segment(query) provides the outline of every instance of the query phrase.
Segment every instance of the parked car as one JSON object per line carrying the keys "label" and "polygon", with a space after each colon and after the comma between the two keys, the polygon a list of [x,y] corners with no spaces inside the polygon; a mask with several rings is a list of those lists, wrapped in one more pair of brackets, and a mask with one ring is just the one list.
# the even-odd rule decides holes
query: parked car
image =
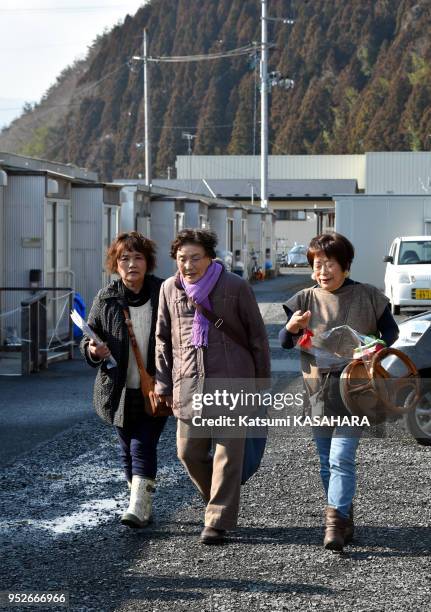
{"label": "parked car", "polygon": [[[406,428],[420,444],[430,446],[431,442],[431,311],[411,317],[400,323],[400,336],[391,348],[397,348],[405,353],[413,362],[421,375],[421,398],[415,410],[403,416]],[[384,367],[393,376],[403,376],[403,368],[399,360],[389,357],[383,363]]]}
{"label": "parked car", "polygon": [[295,267],[298,266],[308,266],[309,264],[306,254],[307,254],[307,246],[299,244],[295,244],[288,252],[287,257],[287,265]]}
{"label": "parked car", "polygon": [[393,314],[399,314],[402,307],[420,306],[431,307],[431,236],[406,236],[395,238],[390,248],[389,255],[383,258],[386,263],[385,282],[385,294],[390,300]]}

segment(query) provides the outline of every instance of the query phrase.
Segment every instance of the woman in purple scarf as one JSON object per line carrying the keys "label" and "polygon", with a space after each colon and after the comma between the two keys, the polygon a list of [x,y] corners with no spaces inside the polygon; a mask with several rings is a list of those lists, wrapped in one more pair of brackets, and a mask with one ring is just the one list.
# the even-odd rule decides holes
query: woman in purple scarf
{"label": "woman in purple scarf", "polygon": [[171,256],[177,261],[178,273],[164,282],[161,289],[156,334],[156,392],[170,403],[178,420],[177,435],[177,448],[179,457],[206,504],[204,526],[199,540],[205,544],[218,544],[225,540],[226,531],[235,528],[239,511],[240,491],[244,452],[244,434],[213,426],[205,420],[214,415],[204,397],[210,396],[218,405],[218,415],[229,418],[235,415],[232,404],[216,395],[222,386],[226,392],[232,389],[232,379],[251,381],[270,378],[269,346],[265,327],[254,295],[248,283],[238,276],[225,270],[223,265],[215,260],[216,235],[208,230],[186,229],[179,233],[171,247]]}

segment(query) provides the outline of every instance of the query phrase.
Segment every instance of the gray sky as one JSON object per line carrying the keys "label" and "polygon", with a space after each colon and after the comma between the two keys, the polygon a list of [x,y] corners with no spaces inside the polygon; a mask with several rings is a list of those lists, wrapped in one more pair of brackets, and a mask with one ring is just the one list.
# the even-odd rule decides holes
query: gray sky
{"label": "gray sky", "polygon": [[127,14],[135,14],[139,7],[145,4],[144,0],[0,0],[0,56],[1,60],[0,81],[0,127],[6,124],[19,115],[24,101],[34,102],[39,101],[43,94],[55,81],[60,72],[75,59],[85,56],[87,48],[96,36],[125,18]]}

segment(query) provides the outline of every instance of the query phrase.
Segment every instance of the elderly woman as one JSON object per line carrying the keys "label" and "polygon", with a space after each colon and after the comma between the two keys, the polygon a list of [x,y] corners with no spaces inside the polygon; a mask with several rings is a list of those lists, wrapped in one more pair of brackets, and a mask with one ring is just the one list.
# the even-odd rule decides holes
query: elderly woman
{"label": "elderly woman", "polygon": [[[178,417],[177,438],[178,455],[206,504],[204,527],[200,539],[203,544],[217,544],[224,542],[226,530],[234,529],[237,523],[244,452],[244,435],[208,428],[201,432],[192,423],[193,397],[209,390],[214,379],[221,383],[234,379],[267,379],[270,375],[269,347],[265,327],[254,295],[247,282],[235,274],[228,272],[215,259],[216,235],[207,230],[187,229],[180,232],[172,244],[171,255],[177,262],[178,273],[164,282],[161,289],[156,337],[156,392],[172,403],[174,414]],[[222,409],[225,414],[232,414],[225,404]]]}
{"label": "elderly woman", "polygon": [[[88,323],[104,343],[98,344],[84,335],[80,347],[89,365],[99,368],[94,387],[94,404],[97,414],[107,423],[115,426],[119,438],[121,459],[130,490],[130,503],[121,520],[124,525],[135,528],[145,527],[152,518],[152,498],[154,493],[157,468],[157,445],[167,417],[154,417],[144,413],[144,398],[141,391],[140,374],[126,323],[126,316],[131,322],[141,356],[148,374],[155,376],[155,331],[160,287],[163,281],[151,274],[156,264],[155,243],[137,232],[119,234],[107,251],[106,266],[108,273],[116,273],[121,277],[99,291],[93,303],[89,316]],[[110,368],[107,359],[112,355],[116,361],[117,367]]]}
{"label": "elderly woman", "polygon": [[[291,349],[305,328],[310,329],[317,339],[324,332],[337,326],[347,325],[362,334],[380,336],[389,347],[398,337],[398,328],[388,306],[388,299],[375,287],[348,279],[355,249],[348,239],[338,233],[328,233],[312,238],[306,257],[313,268],[312,278],[317,282],[316,286],[302,290],[287,301],[285,308],[288,318],[286,325],[281,331],[279,337],[283,348]],[[313,427],[313,434],[320,460],[320,472],[327,502],[325,521],[326,525],[324,541],[325,548],[341,552],[344,545],[353,539],[353,499],[355,491],[356,472],[355,457],[362,429],[354,426],[324,427]],[[310,397],[321,389],[323,398],[323,416],[350,416],[340,397],[339,384],[340,371],[335,368],[325,371],[318,367],[314,356],[303,351],[301,355],[302,369],[306,388]]]}

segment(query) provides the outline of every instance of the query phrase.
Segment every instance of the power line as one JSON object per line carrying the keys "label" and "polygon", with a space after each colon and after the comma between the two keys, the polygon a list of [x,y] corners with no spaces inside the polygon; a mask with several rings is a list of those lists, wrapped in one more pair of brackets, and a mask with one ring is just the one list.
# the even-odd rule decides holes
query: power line
{"label": "power line", "polygon": [[[153,57],[149,56],[147,59],[148,62],[162,63],[164,62],[168,63],[187,62],[201,61],[219,59],[235,57],[243,55],[247,55],[256,50],[256,45],[249,45],[228,51],[208,54],[179,56],[165,56]],[[134,59],[139,59],[135,57]]]}

